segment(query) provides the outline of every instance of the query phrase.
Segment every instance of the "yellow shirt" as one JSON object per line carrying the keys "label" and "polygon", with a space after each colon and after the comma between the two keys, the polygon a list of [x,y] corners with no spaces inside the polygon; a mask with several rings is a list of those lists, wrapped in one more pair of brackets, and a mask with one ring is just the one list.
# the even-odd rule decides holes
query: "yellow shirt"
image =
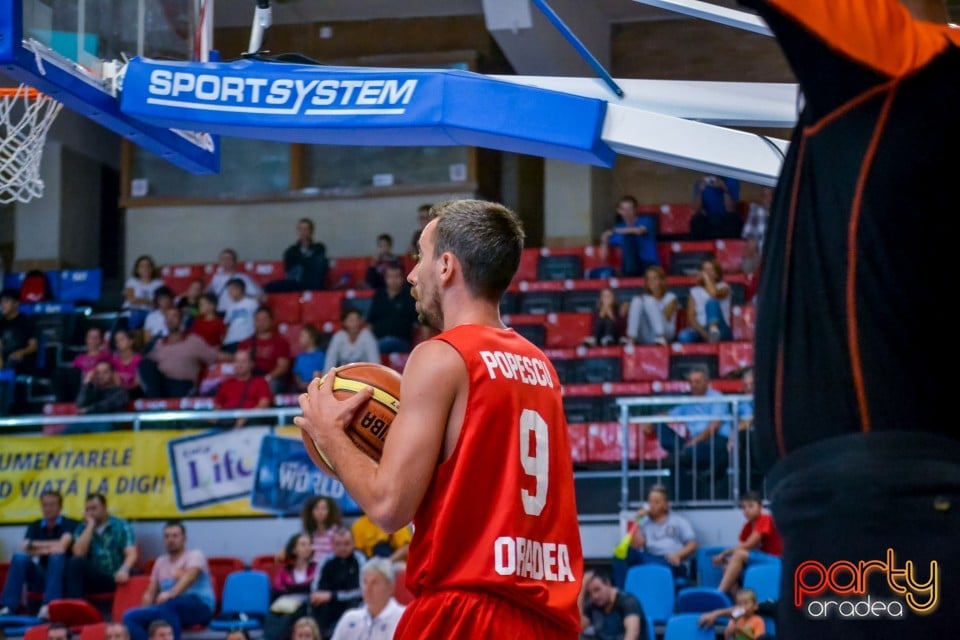
{"label": "yellow shirt", "polygon": [[388,534],[369,519],[366,515],[362,515],[351,525],[356,548],[369,557],[373,552],[374,547],[379,543],[386,542],[395,550],[410,543],[412,536],[409,525],[400,529],[392,534]]}

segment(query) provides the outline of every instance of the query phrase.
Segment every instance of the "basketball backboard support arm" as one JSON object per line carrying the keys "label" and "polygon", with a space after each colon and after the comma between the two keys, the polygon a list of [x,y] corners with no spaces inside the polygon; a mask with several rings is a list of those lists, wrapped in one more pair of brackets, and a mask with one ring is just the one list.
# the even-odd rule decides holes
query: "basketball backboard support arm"
{"label": "basketball backboard support arm", "polygon": [[758,34],[772,37],[772,33],[767,25],[760,17],[748,12],[723,7],[700,0],[632,0],[635,2],[671,11],[692,17],[706,20]]}
{"label": "basketball backboard support arm", "polygon": [[23,8],[20,0],[4,0],[0,5],[0,70],[15,80],[28,84],[81,114],[188,171],[198,174],[218,173],[219,167],[219,141],[211,135],[162,128],[124,114],[109,82],[102,80],[73,61],[66,58],[37,41],[25,41],[23,30]]}
{"label": "basketball backboard support arm", "polygon": [[247,52],[249,54],[256,54],[262,49],[265,31],[272,26],[272,10],[269,0],[256,0],[256,4],[249,42]]}

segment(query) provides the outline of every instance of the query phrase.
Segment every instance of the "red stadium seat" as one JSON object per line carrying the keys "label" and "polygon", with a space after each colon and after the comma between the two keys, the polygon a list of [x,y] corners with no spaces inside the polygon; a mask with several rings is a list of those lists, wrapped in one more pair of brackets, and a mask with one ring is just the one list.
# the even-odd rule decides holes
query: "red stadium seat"
{"label": "red stadium seat", "polygon": [[27,629],[23,636],[23,640],[46,640],[49,624],[40,624]]}
{"label": "red stadium seat", "polygon": [[277,331],[287,342],[290,348],[291,356],[295,358],[301,351],[299,340],[301,330],[304,324],[294,323],[279,323],[277,326]]}
{"label": "red stadium seat", "polygon": [[719,378],[719,348],[717,344],[699,343],[684,344],[675,342],[671,347],[669,378],[673,380],[684,380],[691,367],[702,366],[709,370],[710,378]]}
{"label": "red stadium seat", "polygon": [[738,239],[723,239],[715,241],[715,254],[718,261],[723,269],[725,274],[731,274],[741,272],[744,249],[746,241]]}
{"label": "red stadium seat", "polygon": [[267,304],[273,312],[275,322],[279,324],[283,323],[296,324],[301,322],[301,293],[297,292],[290,293],[280,293],[268,294],[267,299]]}
{"label": "red stadium seat", "polygon": [[133,404],[134,411],[174,411],[180,409],[180,398],[174,398],[152,399],[143,398],[136,400]]}
{"label": "red stadium seat", "polygon": [[206,396],[213,394],[219,385],[228,377],[234,374],[234,367],[233,363],[216,363],[207,367],[201,377],[199,385],[199,391],[201,395]]}
{"label": "red stadium seat", "polygon": [[623,352],[622,375],[624,381],[644,381],[665,380],[669,379],[669,369],[670,351],[668,346],[656,346],[638,345],[626,347]]}
{"label": "red stadium seat", "polygon": [[540,248],[525,248],[522,252],[519,267],[513,279],[514,284],[524,281],[535,281],[537,278],[537,267],[539,260],[540,252]]}
{"label": "red stadium seat", "polygon": [[587,425],[580,423],[569,423],[568,428],[572,457],[574,464],[580,464],[589,462],[589,452],[587,434]]}
{"label": "red stadium seat", "polygon": [[150,583],[150,572],[145,575],[137,575],[131,576],[127,583],[118,585],[114,595],[111,612],[111,616],[112,620],[117,621],[121,620],[124,613],[130,609],[142,606],[142,598]]}
{"label": "red stadium seat", "polygon": [[185,411],[212,410],[214,409],[214,397],[186,397],[180,399],[179,408]]}
{"label": "red stadium seat", "polygon": [[[693,275],[698,272],[704,260],[716,257],[716,244],[712,241],[705,241],[701,242],[684,242],[658,243],[658,252],[661,258],[661,262],[669,275]],[[665,262],[662,252],[665,243],[669,250]]]}
{"label": "red stadium seat", "polygon": [[[44,403],[42,411],[45,416],[68,416],[77,415],[77,405],[73,402],[54,402],[50,403]],[[50,422],[43,424],[42,431],[44,435],[57,435],[66,429],[66,424]]]}
{"label": "red stadium seat", "polygon": [[[617,422],[587,424],[587,445],[589,462],[620,462],[622,457],[622,425]],[[642,442],[642,455],[644,460],[648,462],[655,461],[666,457],[667,453],[661,446],[655,433],[644,434],[642,425],[632,424],[628,428],[629,450],[630,461],[635,462],[640,459],[640,447]]]}
{"label": "red stadium seat", "polygon": [[678,236],[690,234],[690,220],[693,214],[692,205],[685,203],[676,203],[672,204],[662,204],[659,208],[659,217],[658,236]]}
{"label": "red stadium seat", "polygon": [[312,323],[324,333],[332,333],[340,328],[340,318],[342,301],[345,297],[345,291],[310,291],[302,293],[302,314],[301,318],[303,323]]}
{"label": "red stadium seat", "polygon": [[254,570],[264,571],[270,577],[271,585],[275,576],[283,567],[283,563],[278,561],[275,555],[269,554],[254,557],[251,562],[251,569]]}
{"label": "red stadium seat", "polygon": [[331,258],[329,262],[328,283],[331,288],[342,289],[354,288],[364,285],[367,270],[373,263],[372,257],[349,257]]}
{"label": "red stadium seat", "polygon": [[80,629],[79,640],[105,640],[105,636],[107,625],[105,622],[85,625]]}
{"label": "red stadium seat", "polygon": [[0,584],[5,584],[10,567],[10,562],[0,562]]}
{"label": "red stadium seat", "polygon": [[84,625],[97,623],[105,621],[102,613],[86,600],[80,599],[65,598],[51,601],[48,606],[50,621],[62,623],[71,628],[78,628]]}
{"label": "red stadium seat", "polygon": [[719,376],[724,377],[739,372],[748,367],[752,366],[754,358],[754,350],[752,342],[726,342],[719,345]]}
{"label": "red stadium seat", "polygon": [[161,268],[161,278],[166,286],[168,286],[176,295],[183,294],[192,282],[199,279],[206,281],[205,265],[201,264],[185,264],[183,265],[168,265]]}
{"label": "red stadium seat", "polygon": [[226,583],[227,576],[234,572],[245,570],[244,562],[239,557],[226,556],[207,557],[216,600],[218,607],[222,600],[223,590]]}
{"label": "red stadium seat", "polygon": [[255,282],[262,287],[266,284],[274,281],[281,280],[285,278],[284,266],[282,261],[266,261],[262,262],[246,262],[243,266],[245,273]]}
{"label": "red stadium seat", "polygon": [[733,338],[737,341],[752,341],[754,337],[756,318],[756,310],[754,304],[746,304],[748,305],[736,306],[731,309]]}
{"label": "red stadium seat", "polygon": [[547,327],[546,344],[547,348],[567,348],[581,345],[585,337],[591,335],[592,325],[592,318],[590,313],[552,313],[547,315]]}

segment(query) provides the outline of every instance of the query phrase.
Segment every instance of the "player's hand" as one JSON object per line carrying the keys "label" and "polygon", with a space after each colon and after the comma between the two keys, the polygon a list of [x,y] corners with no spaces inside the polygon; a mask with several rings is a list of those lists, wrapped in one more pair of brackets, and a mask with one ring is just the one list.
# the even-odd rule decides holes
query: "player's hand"
{"label": "player's hand", "polygon": [[299,403],[304,416],[294,418],[294,423],[308,434],[322,450],[327,445],[333,431],[343,431],[352,419],[357,409],[373,396],[373,388],[367,387],[345,400],[339,400],[334,396],[332,383],[338,370],[333,368],[325,377],[330,380],[324,385],[319,378],[311,382],[306,393],[300,395]]}

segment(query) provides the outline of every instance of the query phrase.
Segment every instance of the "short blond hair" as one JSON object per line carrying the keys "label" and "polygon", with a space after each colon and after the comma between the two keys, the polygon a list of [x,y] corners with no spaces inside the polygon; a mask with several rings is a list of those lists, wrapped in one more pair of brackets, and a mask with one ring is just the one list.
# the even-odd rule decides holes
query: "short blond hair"
{"label": "short blond hair", "polygon": [[319,627],[316,621],[311,616],[303,616],[296,620],[291,629],[291,633],[299,627],[305,627],[310,629],[312,636],[314,640],[320,640],[321,637]]}

